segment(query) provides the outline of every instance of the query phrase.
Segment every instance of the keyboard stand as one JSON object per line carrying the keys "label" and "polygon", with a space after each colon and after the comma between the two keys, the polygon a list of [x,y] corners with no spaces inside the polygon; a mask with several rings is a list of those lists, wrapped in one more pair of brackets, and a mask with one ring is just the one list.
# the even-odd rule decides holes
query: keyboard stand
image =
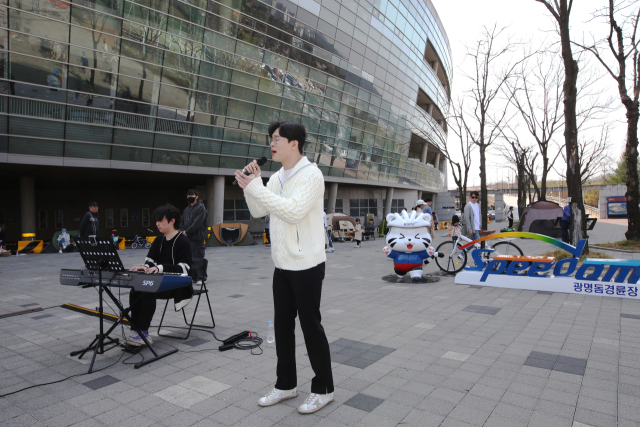
{"label": "keyboard stand", "polygon": [[[140,330],[136,329],[129,316],[130,307],[125,309],[109,288],[102,283],[102,271],[112,271],[123,272],[124,268],[111,239],[97,241],[80,238],[75,240],[87,268],[98,271],[99,312],[100,316],[100,332],[87,348],[72,352],[70,356],[77,356],[80,360],[88,351],[93,351],[93,356],[87,373],[92,373],[96,355],[120,346],[124,346],[118,339],[109,336],[118,325],[126,319],[132,327],[139,335],[152,352],[156,356],[133,365],[136,369],[179,351],[174,349],[162,354],[157,352]],[[104,333],[103,298],[103,291],[107,294],[118,308],[120,312],[119,319]],[[115,344],[105,350],[104,344]]]}

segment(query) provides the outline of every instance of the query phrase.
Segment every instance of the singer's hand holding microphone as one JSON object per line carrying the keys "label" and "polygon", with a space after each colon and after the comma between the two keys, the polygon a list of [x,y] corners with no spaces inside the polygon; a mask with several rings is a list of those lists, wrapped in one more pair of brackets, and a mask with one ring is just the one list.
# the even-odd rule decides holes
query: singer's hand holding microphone
{"label": "singer's hand holding microphone", "polygon": [[233,183],[233,185],[239,185],[243,189],[247,187],[251,182],[255,178],[248,176],[252,174],[257,177],[261,171],[260,166],[266,164],[267,158],[264,156],[259,159],[255,160],[246,166],[243,171],[236,170],[235,175],[236,180]]}

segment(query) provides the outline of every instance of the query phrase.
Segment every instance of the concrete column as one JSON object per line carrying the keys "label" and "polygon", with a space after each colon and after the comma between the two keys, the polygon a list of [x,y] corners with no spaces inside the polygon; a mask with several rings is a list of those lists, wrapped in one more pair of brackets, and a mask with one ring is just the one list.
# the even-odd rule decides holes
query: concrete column
{"label": "concrete column", "polygon": [[214,178],[207,178],[206,181],[206,192],[205,190],[206,208],[208,213],[207,220],[207,227],[214,225],[214,196],[215,198],[214,191]]}
{"label": "concrete column", "polygon": [[338,187],[338,183],[330,183],[328,195],[328,198],[327,213],[335,213],[336,200],[337,196]]}
{"label": "concrete column", "polygon": [[435,165],[436,169],[440,170],[440,153],[439,151],[436,155],[435,161]]}
{"label": "concrete column", "polygon": [[23,235],[27,233],[34,233],[28,238],[35,237],[36,229],[36,219],[35,196],[35,181],[33,177],[21,177],[20,180],[21,208],[21,230]]}
{"label": "concrete column", "polygon": [[427,163],[428,145],[427,143],[423,144],[421,155],[421,163]]}
{"label": "concrete column", "polygon": [[426,109],[427,113],[431,116],[433,116],[433,104],[428,104]]}
{"label": "concrete column", "polygon": [[386,204],[384,209],[384,213],[385,219],[387,215],[391,213],[392,200],[393,198],[394,192],[394,188],[390,187],[388,187],[386,193]]}
{"label": "concrete column", "polygon": [[213,206],[211,211],[213,216],[212,225],[223,223],[224,202],[225,176],[214,176],[213,181],[212,189],[213,195],[212,200]]}

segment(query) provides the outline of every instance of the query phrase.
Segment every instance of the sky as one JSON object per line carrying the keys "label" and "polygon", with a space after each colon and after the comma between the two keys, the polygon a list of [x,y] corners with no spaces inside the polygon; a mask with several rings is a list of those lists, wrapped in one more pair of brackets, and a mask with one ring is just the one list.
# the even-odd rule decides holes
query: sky
{"label": "sky", "polygon": [[[480,38],[483,26],[490,27],[508,27],[507,32],[515,40],[531,40],[533,46],[540,46],[560,39],[555,30],[554,21],[544,5],[534,0],[456,0],[432,0],[447,33],[452,51],[454,74],[452,82],[452,100],[462,96],[469,87],[470,81],[463,75],[474,72],[474,66],[466,56],[467,46],[472,46]],[[571,16],[571,31],[572,39],[579,42],[585,39],[590,40],[592,33],[598,38],[607,33],[607,26],[592,19],[592,13],[604,4],[602,0],[575,0]],[[626,124],[624,110],[618,108],[610,114],[610,121],[616,123],[612,133],[611,151],[616,159],[624,148]],[[488,157],[490,162],[488,182],[508,181],[514,182],[513,173],[508,170],[506,160],[496,152]],[[615,81],[607,74],[598,81],[610,96],[614,97],[614,106],[618,107],[620,104]],[[469,176],[468,186],[480,185],[479,170],[479,155],[476,149]],[[448,144],[457,146],[455,133],[449,129]],[[448,188],[455,188],[455,183],[449,166]],[[559,175],[551,171],[548,179],[557,179]],[[528,135],[526,129],[521,129],[520,134],[521,139]],[[592,61],[598,72],[603,73],[604,69]],[[563,138],[562,129],[557,134],[557,138]],[[562,158],[555,164],[561,166]]]}

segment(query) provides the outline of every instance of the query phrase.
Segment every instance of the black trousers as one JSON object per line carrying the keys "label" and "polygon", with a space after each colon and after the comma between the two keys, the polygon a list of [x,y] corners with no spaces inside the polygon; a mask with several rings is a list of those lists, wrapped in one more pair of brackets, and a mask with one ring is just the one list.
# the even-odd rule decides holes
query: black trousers
{"label": "black trousers", "polygon": [[191,252],[192,258],[204,258],[205,256],[205,245],[203,241],[197,240],[189,240],[189,241],[191,248]]}
{"label": "black trousers", "polygon": [[512,228],[513,226],[513,218],[508,218],[509,226],[509,228]]}
{"label": "black trousers", "polygon": [[295,319],[298,314],[311,366],[315,374],[311,386],[311,392],[319,394],[333,393],[334,389],[331,367],[330,351],[328,341],[321,323],[320,307],[322,284],[325,274],[325,262],[310,269],[299,271],[283,270],[276,267],[273,278],[273,290],[275,314],[274,325],[276,342],[277,364],[277,380],[274,388],[282,390],[291,390],[297,386],[297,381],[295,351]]}
{"label": "black trousers", "polygon": [[561,220],[560,223],[561,231],[562,241],[566,243],[569,243],[569,233],[570,221],[568,220]]}
{"label": "black trousers", "polygon": [[147,292],[139,292],[132,289],[130,292],[129,301],[131,309],[130,313],[130,317],[133,323],[139,330],[148,331],[150,327],[152,319],[156,310],[156,299],[172,299],[176,302],[193,297],[193,287],[190,285],[179,288],[162,292],[153,293]]}
{"label": "black trousers", "polygon": [[270,235],[270,230],[269,228],[265,228],[265,231],[267,240],[267,244],[271,244]]}

